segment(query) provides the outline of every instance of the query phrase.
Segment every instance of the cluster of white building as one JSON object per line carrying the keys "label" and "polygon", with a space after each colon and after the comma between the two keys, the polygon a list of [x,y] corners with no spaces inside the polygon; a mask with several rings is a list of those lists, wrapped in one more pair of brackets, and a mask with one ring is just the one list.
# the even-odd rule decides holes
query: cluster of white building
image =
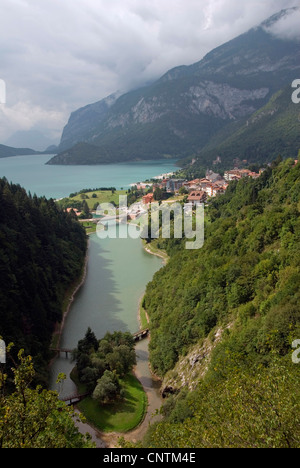
{"label": "cluster of white building", "polygon": [[239,180],[245,177],[250,177],[255,179],[260,177],[260,176],[264,170],[262,169],[257,173],[251,171],[247,169],[236,169],[229,171],[225,172],[224,177],[226,181],[228,181]]}
{"label": "cluster of white building", "polygon": [[218,174],[211,171],[207,171],[205,178],[201,179],[196,179],[192,181],[187,182],[187,185],[189,193],[188,201],[194,203],[201,202],[205,202],[209,198],[214,197],[225,192],[228,186],[228,182],[226,182],[225,178]]}
{"label": "cluster of white building", "polygon": [[[216,197],[217,195],[225,193],[230,182],[234,180],[239,180],[245,177],[258,178],[264,170],[261,170],[258,174],[247,169],[235,169],[225,172],[224,177],[210,170],[207,171],[205,178],[189,181],[182,179],[178,179],[163,177],[160,178],[159,182],[155,183],[140,183],[136,184],[138,189],[148,189],[152,187],[153,191],[158,187],[169,193],[178,193],[181,188],[184,187],[188,193],[188,202],[192,205],[199,203],[205,203],[208,198]],[[148,193],[143,199],[143,204],[146,205],[153,202],[153,193]]]}

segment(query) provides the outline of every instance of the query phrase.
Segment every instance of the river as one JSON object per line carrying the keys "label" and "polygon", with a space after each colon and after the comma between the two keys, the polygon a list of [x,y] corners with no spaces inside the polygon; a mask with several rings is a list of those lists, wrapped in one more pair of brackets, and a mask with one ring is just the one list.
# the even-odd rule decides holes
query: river
{"label": "river", "polygon": [[[77,294],[66,319],[61,339],[61,348],[75,348],[79,340],[83,338],[88,327],[93,330],[98,339],[102,338],[107,331],[129,331],[133,333],[139,330],[138,311],[139,302],[145,290],[146,285],[157,271],[162,267],[162,259],[145,252],[140,239],[122,238],[128,229],[128,225],[119,225],[117,239],[108,238],[100,240],[96,234],[90,236],[88,255],[87,275],[84,284]],[[146,421],[134,437],[143,436],[153,413],[161,404],[159,385],[152,377],[149,367],[148,339],[137,344],[137,363],[136,374],[142,383],[147,393],[149,402],[149,408]],[[62,372],[68,376],[75,364],[62,353],[60,357],[55,360],[51,370],[51,378],[50,387],[54,390],[60,390],[56,385],[57,375]],[[76,388],[69,376],[64,384],[61,394],[66,397],[76,393]]]}

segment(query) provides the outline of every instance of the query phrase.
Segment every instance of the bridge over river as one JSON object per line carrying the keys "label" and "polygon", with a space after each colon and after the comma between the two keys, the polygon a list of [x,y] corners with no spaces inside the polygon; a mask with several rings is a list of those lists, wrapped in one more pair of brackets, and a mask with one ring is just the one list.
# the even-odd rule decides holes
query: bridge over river
{"label": "bridge over river", "polygon": [[[148,337],[150,332],[149,328],[145,328],[145,329],[139,331],[133,334],[132,335],[135,341],[139,341]],[[70,354],[71,355],[74,350],[75,349],[65,348],[50,348],[50,351],[57,353],[57,354],[64,353],[66,358],[68,358]]]}
{"label": "bridge over river", "polygon": [[[89,393],[79,394],[76,393],[71,395],[65,396],[59,399],[62,401],[67,403],[65,404],[71,405],[79,402],[88,396],[89,396]],[[147,329],[140,330],[132,335],[135,341],[140,341],[144,339],[149,336],[150,331],[149,328],[145,328]],[[66,359],[71,355],[74,350],[69,348],[50,348],[50,350],[57,353],[58,354],[62,353],[65,354]]]}

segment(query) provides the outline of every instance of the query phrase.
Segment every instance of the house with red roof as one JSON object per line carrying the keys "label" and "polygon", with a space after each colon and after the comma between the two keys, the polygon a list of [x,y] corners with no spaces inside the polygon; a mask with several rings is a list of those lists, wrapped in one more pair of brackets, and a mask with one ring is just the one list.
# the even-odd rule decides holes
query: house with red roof
{"label": "house with red roof", "polygon": [[198,204],[205,203],[207,199],[207,194],[203,191],[192,191],[189,196],[188,198],[188,202],[193,204],[194,205]]}

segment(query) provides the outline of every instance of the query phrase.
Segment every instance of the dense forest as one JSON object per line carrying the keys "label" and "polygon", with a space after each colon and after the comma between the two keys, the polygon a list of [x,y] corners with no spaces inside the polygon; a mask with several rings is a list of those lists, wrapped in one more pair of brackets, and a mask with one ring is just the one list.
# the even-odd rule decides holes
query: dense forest
{"label": "dense forest", "polygon": [[79,276],[83,267],[87,243],[85,232],[75,218],[57,207],[54,201],[28,194],[18,185],[11,184],[5,179],[0,179],[0,334],[6,343],[13,342],[17,350],[22,349],[33,357],[40,378],[46,379],[45,369],[49,358],[49,347],[55,324],[62,319],[62,306],[66,291]]}
{"label": "dense forest", "polygon": [[[257,180],[247,179],[231,183],[225,195],[212,200],[206,210],[205,243],[201,250],[187,251],[179,240],[160,240],[160,246],[165,248],[171,257],[168,265],[157,273],[147,289],[144,305],[151,319],[151,363],[154,371],[164,379],[167,398],[163,409],[164,421],[153,428],[144,444],[151,447],[281,447],[300,446],[299,366],[292,362],[292,341],[300,338],[300,217],[300,166],[291,159],[281,162],[279,157]],[[181,364],[185,359],[188,364],[186,372]],[[199,376],[194,372],[199,365]],[[205,366],[201,368],[201,361],[205,361]]]}

